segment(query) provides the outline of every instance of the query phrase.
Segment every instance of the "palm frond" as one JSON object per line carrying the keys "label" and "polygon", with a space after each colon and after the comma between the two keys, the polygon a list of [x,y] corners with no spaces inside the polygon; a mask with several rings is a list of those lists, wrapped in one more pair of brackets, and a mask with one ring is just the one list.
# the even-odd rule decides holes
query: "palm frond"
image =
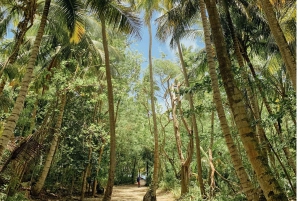
{"label": "palm frond", "polygon": [[110,0],[87,0],[87,6],[89,6],[99,17],[101,16],[105,18],[105,20],[115,28],[119,30],[134,36],[140,39],[141,37],[139,31],[141,26],[141,22],[139,18],[134,14],[130,8]]}
{"label": "palm frond", "polygon": [[158,27],[156,36],[158,39],[162,41],[166,41],[167,37],[171,36],[170,45],[173,48],[176,43],[176,41],[178,41],[183,38],[189,36],[194,36],[195,32],[190,31],[190,32],[186,30],[193,30],[191,26],[193,21],[197,16],[198,18],[198,4],[193,1],[185,1],[181,4],[178,4],[166,13],[157,19],[156,20],[157,24],[158,22]]}
{"label": "palm frond", "polygon": [[83,8],[83,6],[82,1],[76,0],[58,0],[57,3],[59,5],[58,9],[58,13],[61,13],[61,17],[67,26],[68,30],[70,31],[70,35],[71,41],[78,41],[83,36],[84,32],[83,23],[84,25],[83,20],[81,12]]}

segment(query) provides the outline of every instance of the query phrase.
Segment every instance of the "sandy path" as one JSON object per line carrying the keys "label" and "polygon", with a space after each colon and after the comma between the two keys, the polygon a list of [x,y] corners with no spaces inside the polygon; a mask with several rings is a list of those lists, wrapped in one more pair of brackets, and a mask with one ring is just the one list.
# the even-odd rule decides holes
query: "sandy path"
{"label": "sandy path", "polygon": [[[145,194],[148,188],[144,186],[145,182],[146,181],[141,180],[141,187],[139,188],[135,185],[134,185],[114,186],[112,197],[111,201],[142,201]],[[164,192],[158,189],[157,192],[157,201],[175,201],[175,199],[171,193]]]}
{"label": "sandy path", "polygon": [[[141,179],[141,187],[138,187],[137,184],[133,185],[126,185],[114,186],[111,201],[142,201],[145,194],[148,188],[149,187],[143,186],[145,185],[145,181]],[[163,190],[158,189],[157,192],[157,201],[175,201],[175,199],[171,193],[162,191]],[[96,198],[85,198],[84,201],[101,201],[103,197],[103,195]]]}

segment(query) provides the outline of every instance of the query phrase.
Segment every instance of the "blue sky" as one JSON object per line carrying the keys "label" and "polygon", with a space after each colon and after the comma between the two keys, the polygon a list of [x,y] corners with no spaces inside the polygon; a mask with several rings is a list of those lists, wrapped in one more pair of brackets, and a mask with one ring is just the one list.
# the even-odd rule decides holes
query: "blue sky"
{"label": "blue sky", "polygon": [[[169,41],[165,42],[157,41],[159,40],[155,37],[157,26],[156,22],[155,24],[155,19],[160,15],[156,14],[153,18],[151,22],[152,28],[152,43],[153,41],[152,48],[152,57],[155,58],[160,58],[162,53],[166,54],[166,59],[171,59],[169,60],[175,61],[177,60],[176,56],[176,52],[170,48],[169,43]],[[142,26],[141,33],[142,39],[131,45],[131,50],[136,50],[142,54],[145,60],[145,61],[142,65],[143,68],[148,66],[148,55],[149,41],[149,37],[148,30],[146,26]],[[195,49],[204,47],[203,43],[200,38],[196,38],[198,39],[185,39],[181,40],[181,44],[182,43],[187,47],[191,46]],[[143,19],[143,17],[140,18]]]}

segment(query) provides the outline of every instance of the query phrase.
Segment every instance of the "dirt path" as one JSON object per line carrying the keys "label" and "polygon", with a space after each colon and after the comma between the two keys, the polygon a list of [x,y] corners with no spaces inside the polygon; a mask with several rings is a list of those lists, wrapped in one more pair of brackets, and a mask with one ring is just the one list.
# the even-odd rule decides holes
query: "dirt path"
{"label": "dirt path", "polygon": [[[114,186],[112,197],[111,201],[142,201],[145,194],[148,188],[148,187],[143,186],[145,185],[145,181],[143,180],[141,180],[141,187],[138,188],[137,185],[130,185],[118,186]],[[162,191],[158,189],[157,192],[157,200],[160,201],[174,201],[175,199],[171,193],[165,192]]]}
{"label": "dirt path", "polygon": [[[128,185],[114,186],[111,201],[142,201],[145,194],[148,188],[149,187],[143,186],[145,185],[145,181],[142,180],[141,183],[141,187],[139,187],[138,189],[137,184],[133,185]],[[175,199],[171,193],[169,192],[163,192],[162,190],[158,189],[157,192],[157,201],[175,201]],[[101,200],[102,197],[101,195],[101,198],[87,198],[84,200],[89,201],[96,201]]]}

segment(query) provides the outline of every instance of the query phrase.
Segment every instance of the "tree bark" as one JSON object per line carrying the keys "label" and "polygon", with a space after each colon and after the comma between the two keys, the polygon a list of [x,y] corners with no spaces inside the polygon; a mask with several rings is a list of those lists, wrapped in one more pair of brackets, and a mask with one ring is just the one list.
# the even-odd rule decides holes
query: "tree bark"
{"label": "tree bark", "polygon": [[5,150],[8,143],[11,137],[15,136],[14,135],[13,133],[20,115],[24,107],[24,102],[28,92],[29,85],[31,82],[33,76],[33,71],[39,50],[40,44],[44,33],[45,25],[46,27],[47,18],[51,2],[51,0],[45,0],[45,4],[42,16],[41,21],[36,38],[35,39],[34,43],[28,63],[24,77],[22,80],[21,88],[13,108],[11,115],[7,118],[4,130],[2,135],[0,139],[0,161],[3,156],[3,151]]}
{"label": "tree bark", "polygon": [[284,192],[276,179],[273,175],[270,168],[266,162],[265,156],[262,153],[257,140],[249,122],[251,122],[247,115],[246,107],[243,101],[243,97],[241,91],[237,87],[235,83],[234,78],[231,67],[231,63],[229,57],[227,53],[224,36],[222,32],[219,16],[216,8],[216,4],[215,0],[206,0],[207,9],[211,26],[213,39],[215,44],[217,56],[220,72],[231,109],[234,115],[234,119],[236,124],[243,144],[247,155],[253,169],[254,170],[261,188],[262,189],[267,200],[277,200],[286,201],[288,200]]}
{"label": "tree bark", "polygon": [[247,173],[246,172],[244,167],[238,150],[235,144],[231,135],[229,126],[226,117],[222,102],[215,66],[212,46],[210,37],[210,33],[208,21],[205,10],[205,5],[204,0],[200,0],[201,16],[204,30],[206,50],[210,76],[211,78],[213,92],[214,102],[216,106],[217,113],[220,121],[222,131],[233,163],[234,168],[239,179],[241,184],[242,189],[246,196],[248,200],[257,200],[256,193]]}
{"label": "tree bark", "polygon": [[149,51],[148,57],[149,61],[149,68],[150,76],[149,74],[150,84],[150,90],[151,106],[153,122],[154,143],[154,165],[152,181],[149,189],[146,193],[143,198],[143,201],[156,201],[156,191],[158,187],[158,179],[159,159],[159,149],[158,136],[158,132],[156,114],[155,108],[154,89],[154,79],[152,61],[152,35],[150,19],[148,23],[147,22],[148,27],[149,37],[149,47],[148,51]]}
{"label": "tree bark", "polygon": [[31,191],[31,194],[34,195],[38,195],[43,187],[45,182],[46,178],[48,175],[53,159],[55,152],[57,148],[60,134],[60,131],[62,123],[65,105],[66,105],[66,91],[65,89],[63,93],[61,96],[61,100],[59,113],[55,127],[55,131],[47,157],[41,174],[37,182],[33,187]]}
{"label": "tree bark", "polygon": [[103,201],[110,201],[113,189],[115,173],[116,161],[116,136],[115,131],[114,104],[113,87],[112,82],[109,56],[108,43],[106,34],[106,30],[105,19],[103,15],[100,19],[101,20],[102,30],[102,39],[105,57],[105,64],[106,74],[108,97],[109,114],[110,136],[110,161],[109,174],[105,193],[103,199]]}
{"label": "tree bark", "polygon": [[[192,112],[191,116],[192,126],[192,130],[191,135],[194,135],[196,140],[196,154],[197,164],[198,182],[199,184],[202,197],[205,198],[206,196],[205,189],[202,176],[202,171],[201,156],[200,145],[200,141],[197,123],[194,108],[193,97],[192,92],[191,94],[187,94],[191,112]],[[179,41],[178,40],[177,44],[180,61],[184,77],[185,81],[185,84],[187,88],[190,86],[188,78],[188,76],[185,64],[183,58],[183,56],[181,48]]]}
{"label": "tree bark", "polygon": [[272,5],[269,0],[261,0],[262,8],[264,12],[270,28],[272,34],[279,48],[281,55],[286,66],[286,68],[292,82],[293,86],[296,92],[296,87],[297,83],[296,78],[296,60],[290,49],[286,39],[277,19]]}

